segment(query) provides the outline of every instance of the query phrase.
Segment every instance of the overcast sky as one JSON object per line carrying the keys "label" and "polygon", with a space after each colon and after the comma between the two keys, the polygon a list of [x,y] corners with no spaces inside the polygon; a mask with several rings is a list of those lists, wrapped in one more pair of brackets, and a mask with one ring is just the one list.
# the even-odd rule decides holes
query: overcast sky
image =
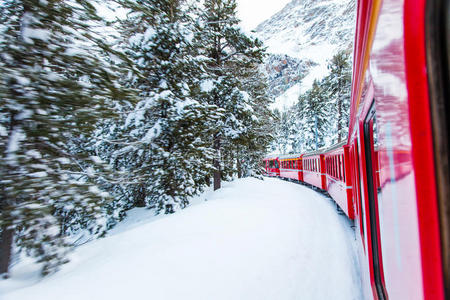
{"label": "overcast sky", "polygon": [[292,0],[237,0],[238,6],[238,17],[242,20],[241,24],[244,30],[249,31],[256,28],[255,27],[259,24],[273,15],[282,9],[285,5]]}

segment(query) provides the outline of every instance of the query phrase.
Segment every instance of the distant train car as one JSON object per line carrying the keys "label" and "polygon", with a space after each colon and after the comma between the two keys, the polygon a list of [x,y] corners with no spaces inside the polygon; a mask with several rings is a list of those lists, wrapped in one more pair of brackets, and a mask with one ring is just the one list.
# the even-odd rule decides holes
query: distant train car
{"label": "distant train car", "polygon": [[352,197],[352,190],[349,155],[349,149],[345,141],[330,148],[325,150],[324,154],[325,162],[326,184],[326,189],[329,194],[350,219],[354,219],[354,211]]}
{"label": "distant train car", "polygon": [[303,181],[307,183],[323,190],[327,190],[326,189],[325,164],[323,150],[311,152],[303,155]]}
{"label": "distant train car", "polygon": [[299,181],[303,181],[302,155],[300,154],[292,154],[288,155],[283,155],[279,157],[280,163],[280,177],[283,178],[288,178],[293,179]]}
{"label": "distant train car", "polygon": [[280,175],[280,167],[279,160],[277,156],[272,156],[274,157],[268,157],[264,158],[263,163],[263,167],[264,165],[266,175],[272,177],[279,177]]}

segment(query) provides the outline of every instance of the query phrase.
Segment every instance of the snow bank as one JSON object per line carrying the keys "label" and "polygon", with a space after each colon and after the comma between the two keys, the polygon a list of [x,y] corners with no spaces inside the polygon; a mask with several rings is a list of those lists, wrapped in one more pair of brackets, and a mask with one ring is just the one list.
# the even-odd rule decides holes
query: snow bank
{"label": "snow bank", "polygon": [[327,198],[303,186],[274,179],[259,180],[249,178],[225,184],[221,190],[208,193],[196,199],[197,203],[176,214],[164,217],[153,217],[148,210],[136,209],[131,212],[127,220],[114,229],[108,237],[79,247],[71,257],[71,262],[58,273],[40,281],[28,271],[36,266],[22,264],[14,268],[11,279],[0,282],[0,293],[3,300],[42,299],[197,299],[359,299],[361,295],[359,287],[360,278],[354,248],[354,234],[347,219],[336,212],[335,205]]}

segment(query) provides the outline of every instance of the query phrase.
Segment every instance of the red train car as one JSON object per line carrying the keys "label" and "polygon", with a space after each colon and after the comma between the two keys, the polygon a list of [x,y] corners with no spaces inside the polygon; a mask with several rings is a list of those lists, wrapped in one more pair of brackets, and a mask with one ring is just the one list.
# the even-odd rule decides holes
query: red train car
{"label": "red train car", "polygon": [[436,0],[359,0],[354,52],[351,107],[348,143],[350,148],[351,174],[353,185],[356,227],[358,232],[365,299],[441,299],[450,298],[450,218],[448,133],[449,59],[449,2]]}
{"label": "red train car", "polygon": [[344,141],[326,150],[324,154],[325,162],[326,184],[326,189],[329,194],[350,219],[354,219],[354,213],[352,197],[352,188],[349,158],[349,148]]}
{"label": "red train car", "polygon": [[324,155],[322,150],[318,150],[320,151],[311,152],[303,155],[303,181],[321,189],[326,190],[325,164]]}
{"label": "red train car", "polygon": [[280,175],[280,167],[279,160],[277,156],[272,156],[274,157],[268,157],[264,158],[263,163],[263,167],[264,165],[266,175],[272,177],[279,177]]}
{"label": "red train car", "polygon": [[302,154],[291,154],[287,155],[283,155],[279,157],[280,163],[280,177],[283,178],[288,178],[293,179],[299,181],[303,181]]}

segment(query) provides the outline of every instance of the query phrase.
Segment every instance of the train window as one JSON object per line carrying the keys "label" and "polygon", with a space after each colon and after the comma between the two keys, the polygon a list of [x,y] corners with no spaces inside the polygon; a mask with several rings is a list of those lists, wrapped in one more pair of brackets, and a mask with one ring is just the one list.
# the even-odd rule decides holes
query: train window
{"label": "train window", "polygon": [[343,163],[342,165],[343,173],[343,181],[345,182],[346,181],[345,170],[344,155],[342,155],[342,159]]}
{"label": "train window", "polygon": [[338,175],[339,173],[338,167],[339,168],[338,158],[339,157],[335,156],[335,177],[337,178],[340,176]]}
{"label": "train window", "polygon": [[339,157],[337,156],[335,157],[336,161],[336,178],[339,179]]}
{"label": "train window", "polygon": [[330,173],[332,173],[333,177],[336,177],[336,171],[335,173],[336,167],[336,162],[335,158],[337,158],[333,156],[331,159],[331,165],[333,169],[334,170]]}
{"label": "train window", "polygon": [[331,175],[331,162],[330,158],[327,158],[327,162],[328,174]]}
{"label": "train window", "polygon": [[381,241],[379,212],[380,210],[377,192],[377,184],[376,180],[377,176],[377,162],[375,158],[375,151],[378,147],[378,138],[376,117],[374,103],[372,106],[364,122],[364,146],[366,162],[367,180],[367,191],[369,206],[368,208],[370,216],[370,225],[372,252],[372,261],[375,278],[375,285],[380,299],[386,299],[386,291],[384,283],[383,264]]}
{"label": "train window", "polygon": [[328,158],[329,169],[329,173],[332,177],[332,166],[331,161],[332,163],[332,158],[330,158],[332,157]]}
{"label": "train window", "polygon": [[331,175],[331,159],[329,158],[327,158],[327,162],[328,174]]}
{"label": "train window", "polygon": [[329,166],[328,161],[329,163],[329,159],[327,156],[326,161],[326,171],[328,175],[329,173]]}
{"label": "train window", "polygon": [[340,179],[340,159],[338,154],[336,157],[337,170],[336,168],[336,178]]}
{"label": "train window", "polygon": [[337,179],[341,179],[341,162],[339,158],[339,155],[336,155],[336,177]]}

